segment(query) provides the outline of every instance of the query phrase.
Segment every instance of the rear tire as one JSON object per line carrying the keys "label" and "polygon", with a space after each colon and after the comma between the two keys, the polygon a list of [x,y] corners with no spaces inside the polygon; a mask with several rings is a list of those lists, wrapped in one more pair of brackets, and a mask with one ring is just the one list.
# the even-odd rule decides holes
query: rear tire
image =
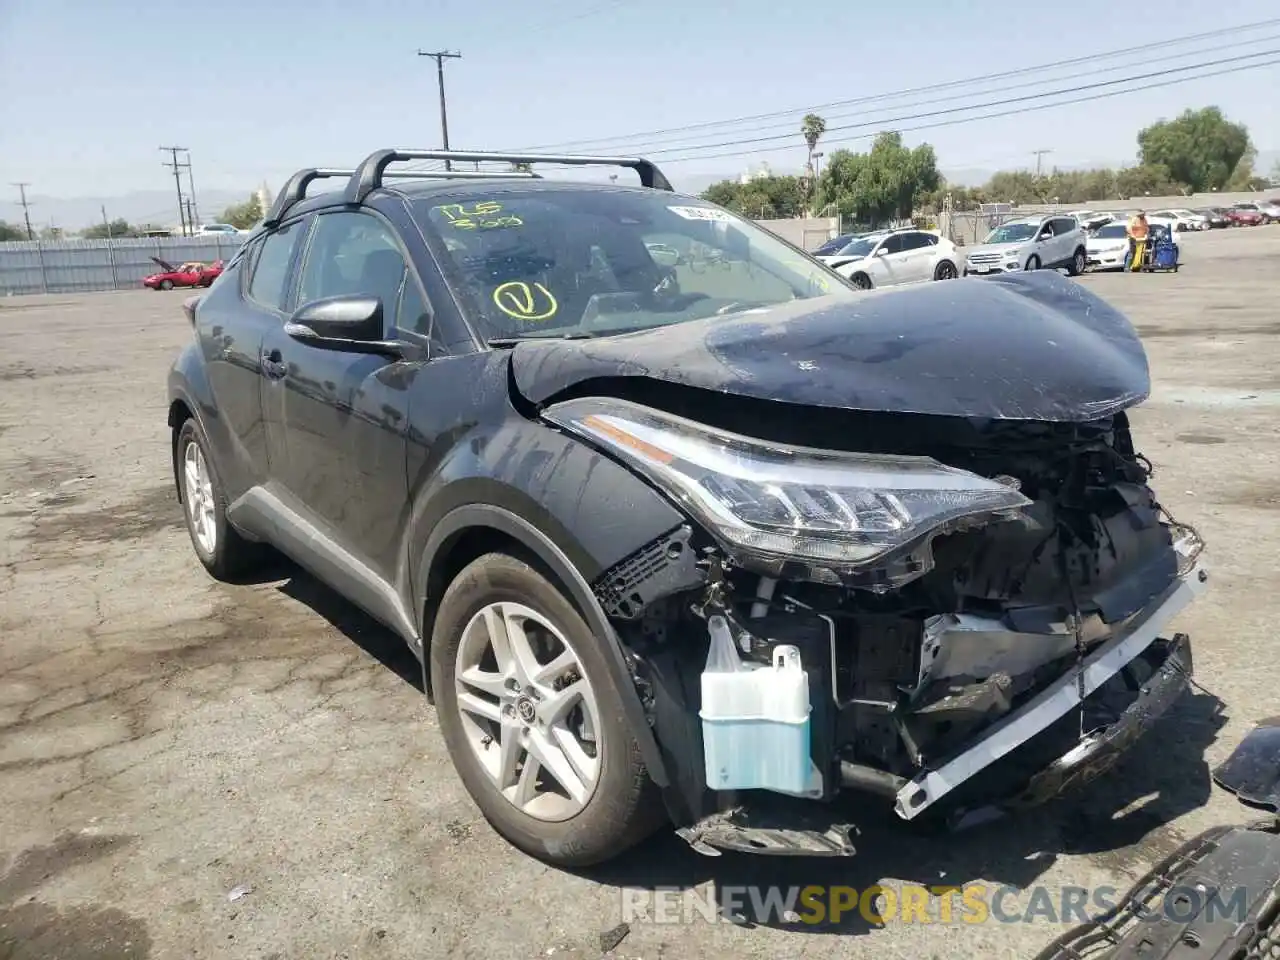
{"label": "rear tire", "polygon": [[873,289],[873,285],[869,277],[864,273],[859,272],[854,274],[850,279],[856,288],[862,290],[869,290]]}
{"label": "rear tire", "polygon": [[935,268],[933,279],[936,281],[954,279],[959,275],[954,264],[947,260],[943,260]]}
{"label": "rear tire", "polygon": [[235,581],[260,565],[266,552],[265,546],[245,539],[227,522],[225,492],[212,460],[207,439],[196,420],[189,417],[178,430],[174,447],[175,464],[179,492],[187,528],[195,552],[202,565],[216,580]]}
{"label": "rear tire", "polygon": [[[612,859],[651,834],[665,819],[665,810],[641,758],[639,748],[623,716],[602,643],[563,593],[530,565],[508,554],[490,553],[470,563],[447,587],[436,615],[430,651],[430,666],[441,732],[463,785],[492,827],[517,848],[541,860],[561,866],[586,866]],[[567,712],[555,706],[573,688],[579,692]],[[572,783],[559,780],[563,769]]]}
{"label": "rear tire", "polygon": [[1077,276],[1084,273],[1087,265],[1087,258],[1086,251],[1082,248],[1077,248],[1068,267],[1068,274],[1071,276]]}

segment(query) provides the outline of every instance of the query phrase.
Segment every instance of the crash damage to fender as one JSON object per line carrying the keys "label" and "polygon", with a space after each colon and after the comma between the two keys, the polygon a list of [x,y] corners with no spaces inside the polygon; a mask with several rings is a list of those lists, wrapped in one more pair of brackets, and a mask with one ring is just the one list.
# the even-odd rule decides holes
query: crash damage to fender
{"label": "crash damage to fender", "polygon": [[[1206,586],[1199,534],[1169,517],[1149,484],[1152,466],[1135,448],[1126,412],[1150,392],[1147,359],[1133,327],[1114,308],[1070,280],[1047,273],[942,283],[834,302],[826,298],[605,339],[519,343],[511,357],[513,389],[534,414],[633,470],[679,508],[688,521],[633,552],[594,581],[595,595],[623,641],[636,686],[671,779],[666,805],[694,848],[847,856],[856,849],[836,798],[851,793],[892,806],[902,819],[1038,803],[1104,771],[1152,725],[1190,681],[1190,638],[1168,631],[1170,620]],[[804,703],[785,716],[758,705],[780,702],[773,685],[792,682],[784,664],[803,667]]]}

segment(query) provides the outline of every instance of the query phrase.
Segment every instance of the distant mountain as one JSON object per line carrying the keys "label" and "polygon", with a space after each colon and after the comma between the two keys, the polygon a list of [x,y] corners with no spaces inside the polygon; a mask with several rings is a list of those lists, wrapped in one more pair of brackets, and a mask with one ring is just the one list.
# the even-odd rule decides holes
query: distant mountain
{"label": "distant mountain", "polygon": [[[132,224],[151,224],[159,226],[175,226],[179,223],[176,191],[136,191],[121,196],[61,198],[30,194],[32,223],[38,228],[54,225],[67,231],[77,231],[102,221],[104,207],[108,220],[122,218]],[[253,188],[246,188],[242,193],[219,190],[197,191],[197,215],[203,223],[215,222],[229,205],[245,202]],[[6,217],[11,223],[18,218]]]}

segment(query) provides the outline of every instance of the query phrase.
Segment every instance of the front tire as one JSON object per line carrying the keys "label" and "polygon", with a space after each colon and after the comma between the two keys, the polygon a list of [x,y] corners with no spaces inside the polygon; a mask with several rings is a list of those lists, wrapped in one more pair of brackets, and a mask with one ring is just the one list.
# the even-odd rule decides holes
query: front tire
{"label": "front tire", "polygon": [[218,580],[232,581],[251,571],[260,564],[264,551],[262,545],[243,539],[227,521],[225,493],[212,462],[206,437],[195,419],[189,417],[178,430],[174,449],[180,497],[188,532],[197,557],[209,573]]}
{"label": "front tire", "polygon": [[1040,261],[1038,256],[1032,255],[1028,260],[1025,266],[1025,271],[1032,271],[1040,269]]}
{"label": "front tire", "polygon": [[625,719],[599,639],[561,591],[527,563],[506,554],[492,553],[474,560],[448,585],[436,615],[429,657],[440,728],[458,774],[481,812],[498,833],[524,852],[554,865],[582,867],[614,858],[653,832],[665,814]]}
{"label": "front tire", "polygon": [[165,291],[172,290],[174,285],[171,280],[166,279],[159,282],[159,289]]}

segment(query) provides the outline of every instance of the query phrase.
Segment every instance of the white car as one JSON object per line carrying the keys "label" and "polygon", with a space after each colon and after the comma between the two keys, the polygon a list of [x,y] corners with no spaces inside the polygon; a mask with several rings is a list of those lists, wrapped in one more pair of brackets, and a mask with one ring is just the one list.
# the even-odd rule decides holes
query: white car
{"label": "white car", "polygon": [[1123,221],[1111,221],[1094,230],[1086,241],[1087,265],[1092,268],[1102,270],[1123,269],[1128,250],[1127,224]]}
{"label": "white car", "polygon": [[1158,211],[1152,214],[1148,215],[1148,219],[1166,220],[1173,222],[1175,232],[1201,231],[1210,229],[1210,223],[1207,217],[1186,209],[1172,209]]}
{"label": "white car", "polygon": [[936,280],[952,279],[958,276],[959,255],[953,243],[934,231],[905,229],[870,233],[856,237],[834,254],[817,258],[862,289],[868,289]]}
{"label": "white car", "polygon": [[965,275],[986,275],[1011,272],[1064,268],[1073,276],[1083,273],[1087,266],[1087,235],[1073,216],[1050,215],[1045,217],[1023,218],[1011,220],[993,229],[982,244],[968,250],[963,271]]}

